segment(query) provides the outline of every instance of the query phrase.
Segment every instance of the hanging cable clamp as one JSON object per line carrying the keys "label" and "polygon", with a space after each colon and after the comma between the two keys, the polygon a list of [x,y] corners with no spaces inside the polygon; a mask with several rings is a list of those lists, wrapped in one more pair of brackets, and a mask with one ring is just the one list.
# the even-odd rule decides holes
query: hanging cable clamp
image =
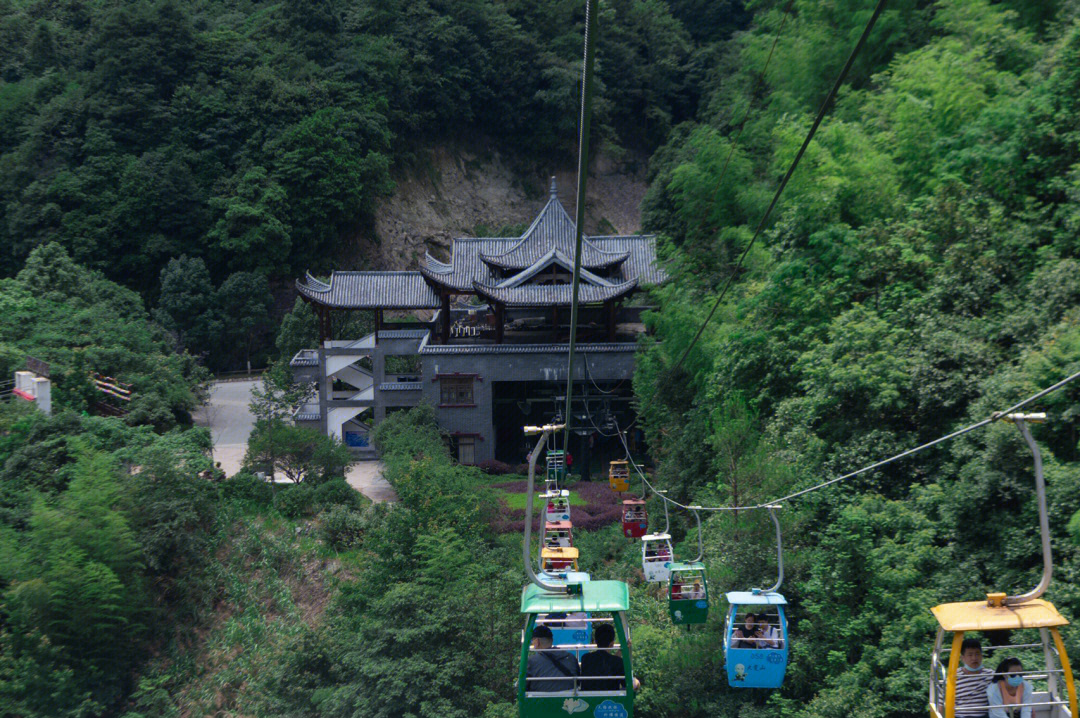
{"label": "hanging cable clamp", "polygon": [[552,432],[561,430],[565,428],[565,424],[549,424],[541,426],[526,426],[522,429],[526,435],[533,435],[545,432]]}
{"label": "hanging cable clamp", "polygon": [[1045,412],[1026,414],[1016,413],[1009,414],[1002,417],[1003,420],[1012,423],[1020,421],[1031,423],[1045,423],[1047,419],[1047,416]]}

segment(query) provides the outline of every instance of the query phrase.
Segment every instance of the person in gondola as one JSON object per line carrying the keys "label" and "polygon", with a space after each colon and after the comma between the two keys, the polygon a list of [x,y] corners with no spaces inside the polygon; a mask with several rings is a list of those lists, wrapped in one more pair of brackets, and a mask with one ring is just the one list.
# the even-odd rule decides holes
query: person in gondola
{"label": "person in gondola", "polygon": [[[623,661],[619,652],[611,650],[615,637],[615,630],[612,624],[605,623],[595,627],[594,638],[597,649],[582,656],[580,687],[582,691],[619,691],[625,689],[625,681],[623,677],[615,678],[610,677],[624,675]],[[635,677],[633,681],[635,690],[640,689],[640,681]],[[590,676],[601,677],[587,679]]]}
{"label": "person in gondola", "polygon": [[743,649],[758,648],[758,641],[760,634],[757,624],[757,616],[752,613],[747,613],[744,619],[744,624],[736,628],[733,633],[733,637],[732,648],[739,649]]}
{"label": "person in gondola", "polygon": [[757,648],[777,649],[782,646],[782,641],[778,628],[770,623],[770,617],[763,614],[759,618],[757,625],[757,632],[760,639]]}
{"label": "person in gondola", "polygon": [[580,671],[578,661],[572,653],[564,650],[553,650],[553,634],[545,624],[534,627],[532,644],[533,652],[528,657],[526,677],[531,678],[558,679],[562,677],[566,680],[527,680],[526,690],[532,692],[573,691],[575,680]]}
{"label": "person in gondola", "polygon": [[961,644],[961,665],[958,671],[956,685],[955,712],[956,718],[988,718],[989,714],[987,695],[994,672],[990,669],[983,666],[981,642],[974,638],[965,638]]}
{"label": "person in gondola", "polygon": [[989,708],[989,718],[1032,718],[1032,707],[1020,705],[1032,702],[1033,688],[1031,683],[1022,676],[1022,663],[1016,658],[1005,658],[996,668],[994,677],[987,689],[987,697]]}

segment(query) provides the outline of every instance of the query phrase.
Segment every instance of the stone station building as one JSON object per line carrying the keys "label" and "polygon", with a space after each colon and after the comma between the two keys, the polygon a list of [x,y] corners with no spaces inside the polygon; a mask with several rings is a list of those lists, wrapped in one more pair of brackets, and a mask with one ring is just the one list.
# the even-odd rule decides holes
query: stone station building
{"label": "stone station building", "polygon": [[[559,199],[552,179],[550,197],[536,219],[519,238],[455,238],[447,263],[426,254],[418,271],[335,271],[326,283],[309,275],[295,285],[301,297],[312,305],[319,320],[321,346],[300,351],[290,362],[297,380],[316,383],[314,398],[294,415],[297,422],[341,438],[362,457],[375,455],[367,432],[390,412],[424,403],[433,406],[460,462],[471,464],[494,458],[512,464],[523,462],[527,446],[521,426],[549,421],[561,414],[565,402],[575,226]],[[583,246],[579,300],[579,321],[574,372],[575,398],[571,423],[577,437],[569,449],[584,458],[610,444],[615,421],[625,428],[633,419],[631,382],[643,308],[629,301],[639,288],[664,281],[664,272],[656,266],[655,243],[651,235],[585,237]],[[372,310],[375,318],[374,333],[360,338],[333,338],[330,317],[334,311]],[[408,319],[387,322],[387,311]]]}

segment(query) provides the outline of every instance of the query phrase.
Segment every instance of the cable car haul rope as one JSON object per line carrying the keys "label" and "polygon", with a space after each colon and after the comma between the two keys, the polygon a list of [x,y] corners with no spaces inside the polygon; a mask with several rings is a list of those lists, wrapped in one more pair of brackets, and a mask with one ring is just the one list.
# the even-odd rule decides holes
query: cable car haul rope
{"label": "cable car haul rope", "polygon": [[[630,492],[632,470],[642,482],[642,495],[622,500],[623,536],[641,540],[642,572],[646,581],[666,584],[669,615],[675,626],[706,623],[710,600],[700,512],[767,511],[776,535],[777,579],[770,588],[726,592],[728,607],[723,627],[723,648],[728,684],[736,688],[780,688],[784,679],[789,653],[787,601],[779,592],[784,576],[782,533],[776,511],[788,502],[883,467],[999,421],[1014,423],[1033,455],[1044,573],[1036,587],[1023,594],[990,593],[984,601],[944,604],[931,609],[940,626],[931,657],[928,704],[932,718],[954,718],[1000,708],[1036,708],[1035,718],[1078,718],[1074,677],[1058,628],[1069,623],[1043,596],[1052,578],[1052,559],[1041,456],[1027,424],[1045,421],[1045,415],[1018,412],[1080,378],[1079,371],[985,419],[872,464],[769,501],[742,506],[703,506],[682,504],[655,487],[632,457],[625,430],[614,421],[614,434],[600,431],[585,406],[588,419],[604,436],[619,436],[626,458],[610,462],[609,485],[621,495]],[[629,625],[629,588],[625,582],[596,580],[579,569],[565,480],[574,379],[574,364],[596,37],[596,0],[586,0],[571,319],[567,364],[565,409],[553,424],[525,427],[525,433],[539,438],[529,457],[522,558],[528,583],[522,591],[521,611],[525,618],[517,685],[519,717],[542,718],[579,714],[632,718],[638,681],[634,676]],[[1004,662],[1011,685],[1023,685],[1007,705],[987,704],[994,694],[989,682],[1000,674],[981,668],[981,644],[969,635],[972,631],[1035,631],[1034,639],[1009,646],[987,646],[987,650],[1040,649],[1037,669],[1025,670],[1018,659]],[[675,366],[681,366],[719,306],[747,252],[763,229],[836,93],[887,2],[880,0],[751,239],[705,320]],[[698,537],[698,555],[691,561],[677,561],[670,531],[669,504],[694,514]],[[541,536],[534,555],[532,542],[536,464],[546,448]],[[665,530],[649,534],[648,493],[664,502]],[[584,375],[596,386],[585,355]],[[556,447],[558,433],[564,434],[562,450]]]}

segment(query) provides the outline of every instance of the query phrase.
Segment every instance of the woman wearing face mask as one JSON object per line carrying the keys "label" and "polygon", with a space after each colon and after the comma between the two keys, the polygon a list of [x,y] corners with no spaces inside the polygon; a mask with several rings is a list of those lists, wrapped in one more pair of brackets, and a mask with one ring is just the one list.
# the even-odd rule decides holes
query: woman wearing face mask
{"label": "woman wearing face mask", "polygon": [[1022,677],[1022,664],[1017,658],[1007,658],[998,665],[993,680],[987,690],[990,718],[1031,718],[1032,707],[1019,707],[1021,703],[1032,703],[1033,689],[1031,683]]}

